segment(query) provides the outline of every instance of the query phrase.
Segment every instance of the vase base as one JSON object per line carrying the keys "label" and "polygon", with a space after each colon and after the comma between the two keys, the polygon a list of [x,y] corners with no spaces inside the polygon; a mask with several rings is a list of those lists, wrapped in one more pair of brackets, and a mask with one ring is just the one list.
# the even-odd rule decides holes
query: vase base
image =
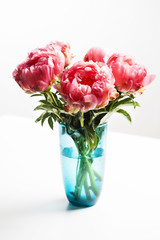
{"label": "vase base", "polygon": [[71,201],[69,201],[71,205],[76,207],[79,208],[85,208],[94,206],[96,204],[91,204],[79,203]]}
{"label": "vase base", "polygon": [[78,200],[71,198],[67,196],[67,198],[71,205],[72,204],[74,206],[81,208],[91,207],[95,205],[96,203],[95,199],[93,200],[89,200],[88,202],[85,198],[84,200],[82,199]]}

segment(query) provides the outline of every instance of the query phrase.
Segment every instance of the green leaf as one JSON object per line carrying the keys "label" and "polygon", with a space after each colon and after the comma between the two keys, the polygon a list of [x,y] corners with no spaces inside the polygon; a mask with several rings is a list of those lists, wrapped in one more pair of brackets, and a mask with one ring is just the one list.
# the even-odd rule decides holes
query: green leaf
{"label": "green leaf", "polygon": [[59,117],[53,113],[51,113],[51,116],[55,122],[58,121],[59,123]]}
{"label": "green leaf", "polygon": [[49,118],[50,114],[51,113],[46,112],[43,116],[41,120],[41,125],[43,126],[44,123],[48,116]]}
{"label": "green leaf", "polygon": [[139,107],[141,107],[139,103],[138,102],[134,102],[134,108]]}
{"label": "green leaf", "polygon": [[92,151],[93,150],[97,147],[97,137],[96,133],[93,129],[93,128],[89,126],[85,126],[84,128],[85,132],[85,136],[89,147]]}
{"label": "green leaf", "polygon": [[46,100],[47,102],[48,100],[48,94],[46,92],[42,92],[42,94]]}
{"label": "green leaf", "polygon": [[42,113],[35,121],[36,123],[40,121],[41,121],[41,120],[43,117],[44,113]]}
{"label": "green leaf", "polygon": [[116,112],[119,113],[125,116],[129,122],[132,122],[131,115],[130,117],[129,113],[122,109],[120,109]]}
{"label": "green leaf", "polygon": [[34,111],[39,110],[45,110],[43,108],[43,104],[40,104],[42,105],[38,105],[35,109],[34,107]]}
{"label": "green leaf", "polygon": [[41,104],[37,106],[34,110],[34,111],[37,110],[42,110],[49,111],[53,111],[53,107],[52,107],[48,104]]}
{"label": "green leaf", "polygon": [[61,97],[58,99],[63,103],[61,104],[66,104],[65,100]]}
{"label": "green leaf", "polygon": [[97,128],[103,118],[107,115],[107,110],[106,112],[98,113],[100,114],[96,115],[95,119],[94,117],[92,121],[92,126],[94,130]]}
{"label": "green leaf", "polygon": [[53,121],[51,117],[48,118],[48,123],[51,129],[53,130]]}
{"label": "green leaf", "polygon": [[41,100],[38,102],[44,103],[42,104],[47,104],[51,105],[50,102],[49,104],[47,100]]}
{"label": "green leaf", "polygon": [[133,104],[133,101],[131,97],[128,97],[112,104],[109,110],[109,111],[113,110],[119,106],[122,105],[126,104],[130,103],[128,104]]}
{"label": "green leaf", "polygon": [[42,94],[32,94],[30,97],[42,96]]}

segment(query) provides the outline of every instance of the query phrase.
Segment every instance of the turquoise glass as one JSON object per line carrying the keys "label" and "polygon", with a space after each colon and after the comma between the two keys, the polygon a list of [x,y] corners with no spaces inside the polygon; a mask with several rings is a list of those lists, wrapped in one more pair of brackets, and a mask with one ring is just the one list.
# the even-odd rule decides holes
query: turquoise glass
{"label": "turquoise glass", "polygon": [[104,124],[98,126],[96,130],[97,137],[98,141],[97,148],[94,150],[90,150],[84,134],[84,129],[82,128],[74,130],[69,130],[66,126],[61,124],[59,125],[60,137],[60,145],[61,157],[62,171],[66,195],[70,203],[77,206],[82,207],[87,207],[91,206],[95,204],[100,194],[103,182],[105,159],[106,141],[107,123]]}

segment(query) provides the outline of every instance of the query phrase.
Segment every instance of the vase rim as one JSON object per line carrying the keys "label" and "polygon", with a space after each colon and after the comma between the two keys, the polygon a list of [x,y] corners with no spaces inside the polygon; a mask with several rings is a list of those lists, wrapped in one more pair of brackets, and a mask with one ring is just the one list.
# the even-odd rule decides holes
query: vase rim
{"label": "vase rim", "polygon": [[[97,128],[105,126],[107,126],[107,122],[106,122],[102,124],[99,124],[97,127]],[[58,124],[61,126],[67,127],[65,124],[61,123]],[[78,129],[73,129],[73,131],[76,131],[80,129],[85,129],[83,128],[76,128]]]}

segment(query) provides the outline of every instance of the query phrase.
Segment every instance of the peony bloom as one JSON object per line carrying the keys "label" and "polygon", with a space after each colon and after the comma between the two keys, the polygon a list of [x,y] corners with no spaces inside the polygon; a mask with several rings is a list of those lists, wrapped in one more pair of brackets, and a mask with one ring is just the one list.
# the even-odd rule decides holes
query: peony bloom
{"label": "peony bloom", "polygon": [[104,49],[98,47],[94,47],[90,49],[89,50],[86,54],[84,58],[84,61],[87,62],[91,60],[94,62],[106,63],[105,62],[105,61],[107,57],[107,55]]}
{"label": "peony bloom", "polygon": [[47,49],[52,52],[52,49],[54,52],[54,49],[57,49],[62,52],[65,58],[65,66],[69,65],[71,63],[73,56],[73,55],[70,50],[70,46],[69,43],[67,43],[56,41],[57,42],[52,42],[46,46]]}
{"label": "peony bloom", "polygon": [[146,86],[152,82],[155,78],[155,75],[147,75],[147,71],[144,66],[141,65],[136,63],[133,59],[124,55],[118,54],[113,54],[108,60],[107,64],[112,70],[113,74],[115,78],[115,85],[120,92],[129,93],[133,93]]}
{"label": "peony bloom", "polygon": [[64,69],[64,67],[65,61],[64,56],[60,51],[56,50],[52,51],[52,53],[50,52],[45,48],[40,48],[32,51],[28,56],[28,57],[25,62],[21,63],[14,71],[13,73],[13,77],[15,80],[24,91],[29,93],[36,92],[41,92],[45,90],[56,81],[57,78],[61,76]]}
{"label": "peony bloom", "polygon": [[80,61],[76,63],[71,67],[65,70],[60,82],[61,87],[60,92],[62,96],[67,103],[66,109],[65,110],[69,112],[73,112],[79,110],[83,112],[91,110],[97,108],[103,107],[107,105],[114,90],[114,78],[112,73],[107,66],[101,68],[95,63],[91,61],[87,62]]}

